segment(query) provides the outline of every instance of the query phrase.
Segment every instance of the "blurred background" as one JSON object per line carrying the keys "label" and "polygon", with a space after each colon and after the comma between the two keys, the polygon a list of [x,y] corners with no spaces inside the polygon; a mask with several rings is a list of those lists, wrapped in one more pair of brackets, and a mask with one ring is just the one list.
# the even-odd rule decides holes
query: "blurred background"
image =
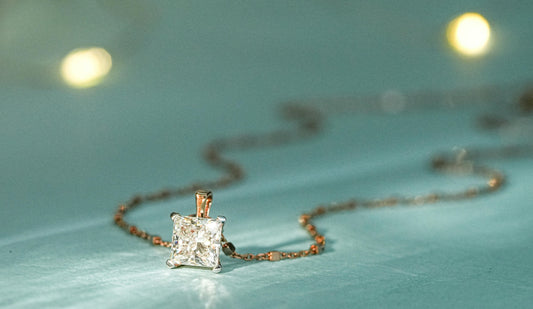
{"label": "blurred background", "polygon": [[[0,0],[0,257],[0,303],[4,306],[174,306],[173,298],[193,307],[232,307],[352,305],[378,306],[523,305],[532,301],[531,235],[531,159],[494,163],[511,176],[509,186],[495,196],[442,207],[372,211],[335,216],[316,223],[328,238],[328,252],[310,259],[277,263],[246,263],[222,258],[227,270],[219,276],[196,269],[166,270],[167,253],[128,236],[111,224],[114,208],[132,195],[215,177],[219,174],[203,163],[199,151],[210,140],[247,133],[264,132],[286,125],[276,115],[282,101],[355,97],[379,98],[392,91],[409,100],[411,93],[434,91],[437,102],[456,89],[500,86],[506,94],[482,106],[465,104],[465,97],[457,109],[415,110],[393,115],[358,113],[331,118],[317,140],[269,150],[231,153],[247,170],[247,178],[237,186],[215,193],[213,214],[227,215],[226,236],[244,250],[297,249],[309,244],[296,222],[298,215],[320,203],[354,197],[372,198],[393,194],[412,195],[439,189],[459,188],[475,180],[452,181],[434,176],[425,168],[432,153],[470,145],[494,146],[530,141],[531,121],[524,117],[518,126],[490,133],[478,130],[475,119],[487,113],[503,115],[532,78],[533,54],[532,2],[528,1],[296,1],[56,1]],[[170,211],[193,211],[193,196],[133,212],[129,220],[166,239],[171,237]]]}

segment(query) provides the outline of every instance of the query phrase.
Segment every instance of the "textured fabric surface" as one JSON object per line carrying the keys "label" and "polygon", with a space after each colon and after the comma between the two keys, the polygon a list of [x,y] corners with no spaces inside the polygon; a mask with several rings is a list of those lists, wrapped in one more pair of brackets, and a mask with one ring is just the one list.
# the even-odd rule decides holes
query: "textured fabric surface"
{"label": "textured fabric surface", "polygon": [[[13,71],[2,70],[0,89],[0,307],[254,308],[275,307],[525,307],[533,302],[533,207],[532,158],[488,161],[509,175],[509,183],[498,193],[464,202],[367,210],[335,214],[315,221],[328,242],[324,254],[304,259],[253,263],[223,257],[221,274],[189,267],[171,270],[164,264],[170,253],[129,236],[111,223],[115,207],[133,195],[215,177],[219,174],[203,163],[199,154],[203,145],[214,138],[266,131],[286,125],[276,115],[278,103],[293,99],[341,97],[397,91],[432,90],[445,91],[482,85],[522,83],[530,79],[533,53],[531,20],[532,2],[462,1],[361,2],[297,1],[206,2],[202,1],[154,2],[134,9],[115,5],[89,6],[77,2],[67,5],[60,1],[20,1],[1,3],[10,34],[3,33],[2,43],[14,37],[28,46],[2,44],[1,61]],[[309,246],[309,238],[296,222],[299,215],[318,204],[338,200],[448,191],[479,183],[480,179],[443,177],[429,171],[431,154],[465,146],[490,146],[531,141],[531,125],[493,133],[477,130],[476,120],[488,107],[463,105],[454,109],[425,109],[396,114],[348,114],[327,118],[324,131],[318,137],[283,147],[231,153],[246,169],[246,179],[233,187],[215,192],[211,215],[226,215],[225,235],[243,252],[260,252],[273,249],[298,250]],[[109,78],[96,88],[77,90],[61,85],[52,71],[48,79],[32,73],[38,66],[30,66],[42,47],[52,58],[77,47],[94,45],[108,48],[115,62]],[[493,24],[494,42],[490,53],[478,59],[467,59],[452,52],[445,42],[444,29],[449,19],[464,11],[479,11]],[[168,240],[173,232],[169,212],[194,213],[194,196],[146,206],[128,214],[127,220]],[[69,27],[79,32],[63,36],[56,35]],[[22,36],[44,32],[27,43]],[[504,108],[490,107],[490,112],[505,112]],[[98,21],[88,25],[85,19]]]}

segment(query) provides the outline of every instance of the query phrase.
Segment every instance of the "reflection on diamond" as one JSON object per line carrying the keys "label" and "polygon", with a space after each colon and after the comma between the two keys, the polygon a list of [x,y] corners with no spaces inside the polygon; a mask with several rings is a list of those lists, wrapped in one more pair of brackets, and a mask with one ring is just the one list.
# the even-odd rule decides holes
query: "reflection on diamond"
{"label": "reflection on diamond", "polygon": [[223,222],[215,219],[207,218],[201,218],[177,215],[173,217],[174,223],[170,261],[175,265],[184,265],[206,267],[216,267],[219,262],[220,247],[222,234]]}

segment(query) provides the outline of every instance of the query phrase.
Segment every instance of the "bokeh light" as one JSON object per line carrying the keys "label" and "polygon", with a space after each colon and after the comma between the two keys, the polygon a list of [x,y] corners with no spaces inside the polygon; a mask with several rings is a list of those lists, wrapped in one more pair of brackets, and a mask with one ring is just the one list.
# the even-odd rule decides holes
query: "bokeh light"
{"label": "bokeh light", "polygon": [[490,25],[484,17],[477,13],[466,13],[452,20],[449,24],[447,30],[448,43],[460,53],[467,56],[476,56],[484,54],[488,49],[491,34]]}
{"label": "bokeh light", "polygon": [[112,65],[112,59],[110,54],[105,49],[98,47],[89,47],[91,48],[76,49],[72,51],[64,57],[61,66],[61,75],[66,84],[75,88],[86,88],[98,85],[106,75],[110,72]]}

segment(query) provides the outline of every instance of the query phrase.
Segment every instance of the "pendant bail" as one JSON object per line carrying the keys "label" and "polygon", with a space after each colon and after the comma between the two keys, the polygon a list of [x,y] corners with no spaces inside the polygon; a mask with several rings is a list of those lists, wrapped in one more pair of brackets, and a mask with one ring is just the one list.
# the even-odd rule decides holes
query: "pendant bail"
{"label": "pendant bail", "polygon": [[209,213],[212,202],[212,192],[208,190],[198,190],[195,194],[197,211],[196,212],[196,217],[209,218]]}

